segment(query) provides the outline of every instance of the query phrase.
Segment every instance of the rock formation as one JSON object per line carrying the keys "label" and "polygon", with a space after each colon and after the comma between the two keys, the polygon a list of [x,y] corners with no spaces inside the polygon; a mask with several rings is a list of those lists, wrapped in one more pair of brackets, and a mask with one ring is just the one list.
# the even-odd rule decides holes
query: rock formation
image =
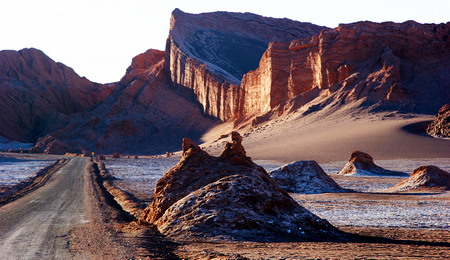
{"label": "rock formation", "polygon": [[[172,87],[200,103],[205,114],[227,121],[243,116],[248,117],[268,112],[293,100],[295,107],[306,106],[312,99],[319,108],[332,104],[351,104],[359,101],[360,105],[373,109],[415,111],[428,113],[448,100],[450,41],[450,24],[421,24],[411,21],[403,23],[384,23],[360,22],[349,24],[341,24],[338,28],[332,29],[281,19],[271,19],[249,14],[217,12],[194,15],[175,10],[172,15],[171,28],[166,47],[166,69],[169,74]],[[259,56],[259,66],[240,61],[241,57],[246,61],[252,61]],[[259,52],[262,46],[268,46],[267,50]]]}
{"label": "rock formation", "polygon": [[435,120],[427,127],[426,131],[429,135],[440,138],[450,138],[450,103],[445,105],[441,108],[436,116]]}
{"label": "rock formation", "polygon": [[325,220],[319,218],[298,204],[267,174],[263,168],[255,164],[246,155],[241,143],[242,137],[237,133],[232,133],[232,143],[227,144],[220,157],[213,157],[187,139],[183,139],[183,155],[179,163],[167,172],[157,183],[153,203],[145,209],[141,221],[155,225],[162,234],[177,238],[187,238],[210,239],[271,241],[290,240],[303,240],[335,238],[341,236],[340,232]]}
{"label": "rock formation", "polygon": [[44,151],[44,153],[51,154],[64,154],[68,152],[73,150],[73,147],[53,137],[53,136],[48,135],[42,138],[39,138],[34,148],[36,148]]}
{"label": "rock formation", "polygon": [[19,142],[36,142],[38,138],[49,135],[73,147],[81,146],[100,153],[112,153],[117,150],[123,153],[160,154],[177,149],[176,142],[186,135],[198,141],[205,131],[220,120],[242,122],[255,116],[255,125],[267,119],[270,113],[298,112],[302,115],[315,112],[327,107],[337,110],[344,105],[360,106],[371,111],[388,110],[407,112],[433,113],[449,100],[450,64],[450,24],[421,24],[411,21],[399,24],[363,22],[342,25],[334,29],[283,19],[268,18],[252,14],[220,12],[199,14],[188,14],[176,9],[172,14],[170,31],[165,51],[150,50],[136,56],[120,81],[114,84],[97,84],[78,76],[71,68],[53,61],[40,51],[33,49],[0,52],[0,136]]}
{"label": "rock formation", "polygon": [[338,174],[343,175],[379,175],[402,176],[408,176],[406,173],[387,170],[383,168],[378,166],[374,163],[373,159],[369,154],[359,151],[354,151],[351,155],[348,163],[344,167]]}
{"label": "rock formation", "polygon": [[450,190],[450,173],[443,170],[438,167],[429,165],[430,166],[422,166],[414,170],[414,171],[409,178],[396,185],[387,191],[394,192],[413,191],[417,191],[427,189],[441,189]]}
{"label": "rock formation", "polygon": [[196,14],[189,14],[177,9],[172,12],[170,32],[166,47],[166,68],[169,72],[172,87],[201,104],[205,113],[225,121],[234,119],[242,114],[242,109],[243,92],[239,85],[244,74],[257,68],[262,55],[271,41],[291,41],[295,39],[310,37],[317,34],[326,27],[284,19],[269,18],[249,13],[238,13],[220,12]]}
{"label": "rock formation", "polygon": [[60,154],[60,155],[73,152],[77,152],[82,151],[83,147],[77,147],[77,149],[74,148],[66,143],[63,142],[50,135],[46,135],[48,136],[38,138],[37,142],[34,146],[27,149],[14,150],[10,150],[10,152],[31,153],[37,153],[56,154]]}
{"label": "rock formation", "polygon": [[[267,112],[295,97],[312,91],[316,92],[313,98],[321,99],[321,107],[333,102],[339,104],[363,101],[363,105],[381,109],[398,109],[428,112],[435,106],[441,106],[449,97],[448,86],[450,71],[449,67],[450,47],[450,24],[421,24],[411,21],[399,24],[388,22],[384,23],[360,22],[349,24],[342,24],[337,28],[324,30],[318,35],[305,39],[297,39],[290,42],[272,42],[261,59],[259,68],[244,75],[241,84],[243,91],[243,114],[248,115]],[[254,98],[254,93],[261,94],[258,98]]]}
{"label": "rock formation", "polygon": [[297,161],[285,165],[271,171],[269,175],[276,181],[279,186],[287,191],[292,192],[311,194],[341,192],[346,192],[347,190],[341,187],[330,177],[322,169],[315,161]]}
{"label": "rock formation", "polygon": [[18,51],[0,51],[0,135],[12,140],[23,142],[35,142],[39,137],[43,136],[60,127],[72,114],[89,110],[94,106],[103,101],[112,92],[109,85],[93,83],[85,78],[79,77],[71,68],[52,60],[41,51],[34,49],[25,49]]}
{"label": "rock formation", "polygon": [[70,123],[51,134],[73,146],[80,145],[98,153],[107,153],[111,154],[117,151],[123,153],[161,154],[174,151],[177,147],[174,140],[180,140],[184,135],[195,139],[200,137],[201,133],[214,124],[215,120],[204,117],[198,105],[178,94],[169,87],[166,74],[163,69],[164,59],[164,52],[151,49],[134,57],[130,66],[120,81],[114,84],[114,89],[107,99],[92,110],[83,114],[74,115]]}

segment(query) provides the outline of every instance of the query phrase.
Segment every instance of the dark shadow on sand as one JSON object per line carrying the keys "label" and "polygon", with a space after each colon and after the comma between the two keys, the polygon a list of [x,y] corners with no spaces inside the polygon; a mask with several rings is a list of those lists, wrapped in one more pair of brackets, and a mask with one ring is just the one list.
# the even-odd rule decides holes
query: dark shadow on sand
{"label": "dark shadow on sand", "polygon": [[401,128],[401,129],[410,133],[416,134],[418,135],[429,136],[426,134],[426,130],[428,126],[432,121],[430,120],[426,121],[424,121],[411,124],[405,126]]}

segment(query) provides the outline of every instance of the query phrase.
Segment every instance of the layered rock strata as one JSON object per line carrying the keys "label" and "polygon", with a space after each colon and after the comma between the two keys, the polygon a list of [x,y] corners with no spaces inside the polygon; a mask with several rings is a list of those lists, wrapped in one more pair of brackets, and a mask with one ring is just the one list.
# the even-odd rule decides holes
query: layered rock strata
{"label": "layered rock strata", "polygon": [[277,183],[281,187],[287,191],[308,194],[330,193],[339,192],[346,192],[347,190],[341,187],[329,176],[322,169],[315,161],[297,161],[284,165],[277,169],[272,170],[269,174]]}
{"label": "layered rock strata", "polygon": [[194,139],[198,137],[216,121],[204,117],[200,108],[194,103],[181,96],[169,87],[166,74],[164,68],[164,52],[151,49],[134,57],[126,73],[119,82],[114,85],[114,90],[107,99],[90,112],[73,118],[71,123],[51,134],[73,146],[80,145],[98,153],[107,153],[111,154],[115,152],[126,153],[161,154],[178,149],[174,140],[179,140],[184,136],[188,136]]}
{"label": "layered rock strata", "polygon": [[166,67],[170,74],[170,80],[173,88],[199,103],[206,114],[220,119],[224,121],[231,120],[243,115],[243,103],[244,97],[243,89],[239,87],[241,79],[245,73],[257,68],[262,55],[266,50],[269,43],[273,41],[291,41],[295,39],[310,37],[318,33],[326,27],[284,19],[269,18],[249,13],[238,13],[220,12],[196,14],[189,14],[177,9],[172,12],[170,32],[166,47]]}
{"label": "layered rock strata", "polygon": [[[248,117],[265,113],[301,95],[309,96],[300,100],[301,106],[316,98],[322,100],[315,102],[323,106],[332,102],[353,103],[357,101],[367,107],[423,112],[427,113],[444,103],[449,97],[448,87],[450,68],[450,24],[420,24],[413,21],[402,23],[384,23],[362,22],[341,25],[337,28],[332,29],[281,19],[271,19],[249,14],[228,13],[220,12],[194,15],[175,10],[172,16],[170,32],[166,47],[166,67],[169,72],[172,87],[200,104],[205,114],[226,121],[243,116]],[[258,56],[259,66],[248,64]],[[269,46],[261,52],[263,46]]]}
{"label": "layered rock strata", "polygon": [[375,164],[372,157],[368,154],[360,151],[354,151],[351,155],[349,161],[338,174],[343,175],[379,175],[402,176],[408,176],[408,174],[401,172],[393,171],[385,169]]}
{"label": "layered rock strata", "polygon": [[319,218],[298,204],[267,174],[263,168],[253,163],[250,158],[246,156],[242,143],[242,137],[237,133],[232,134],[232,143],[227,144],[220,157],[212,157],[188,139],[183,139],[183,155],[179,163],[167,172],[157,183],[153,203],[144,210],[141,221],[155,225],[162,234],[173,237],[221,240],[247,240],[266,241],[326,239],[340,237],[342,234],[325,220]]}
{"label": "layered rock strata", "polygon": [[327,29],[315,36],[305,39],[299,39],[289,42],[272,42],[261,59],[259,68],[244,75],[241,84],[244,94],[243,108],[246,115],[266,112],[288,100],[308,91],[319,89],[323,98],[338,92],[331,98],[349,102],[360,100],[366,101],[366,105],[373,105],[413,110],[430,111],[433,103],[442,104],[450,95],[448,91],[450,46],[450,24],[421,24],[411,21],[399,24],[388,22],[384,23],[362,22],[350,24],[341,24],[337,29]]}
{"label": "layered rock strata", "polygon": [[435,120],[427,127],[426,131],[429,135],[440,138],[450,138],[450,103],[445,105],[441,108],[436,116]]}

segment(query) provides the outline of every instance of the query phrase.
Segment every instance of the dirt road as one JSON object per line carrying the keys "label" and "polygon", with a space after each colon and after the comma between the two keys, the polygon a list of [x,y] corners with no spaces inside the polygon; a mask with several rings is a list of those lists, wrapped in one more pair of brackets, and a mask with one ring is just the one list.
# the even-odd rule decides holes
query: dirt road
{"label": "dirt road", "polygon": [[69,250],[67,237],[72,229],[87,222],[85,199],[85,182],[84,177],[89,161],[87,158],[72,158],[66,165],[52,175],[46,184],[42,187],[13,202],[3,206],[0,209],[0,259],[69,259],[73,257]]}

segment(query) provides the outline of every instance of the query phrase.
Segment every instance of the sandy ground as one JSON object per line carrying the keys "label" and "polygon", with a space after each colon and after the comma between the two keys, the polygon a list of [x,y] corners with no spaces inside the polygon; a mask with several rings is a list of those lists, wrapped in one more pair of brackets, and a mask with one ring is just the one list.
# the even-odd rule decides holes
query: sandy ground
{"label": "sandy ground", "polygon": [[[421,258],[448,259],[450,255],[450,192],[438,193],[426,193],[391,194],[381,192],[399,182],[406,177],[379,177],[330,175],[337,183],[344,187],[359,191],[354,193],[342,193],[308,194],[289,193],[295,200],[317,215],[326,219],[342,230],[363,237],[357,237],[354,241],[345,243],[332,241],[322,242],[294,242],[276,243],[240,242],[212,242],[176,241],[170,248],[171,255],[184,259],[414,259]],[[126,189],[132,189],[138,197],[149,203],[152,197],[141,191],[155,186],[156,181],[155,175],[160,176],[164,173],[157,171],[176,163],[175,158],[163,158],[159,159],[142,159],[136,160],[124,159],[106,160],[107,168],[111,169],[111,173],[119,177],[114,183]],[[386,160],[379,163],[384,166],[395,166],[397,170],[411,169],[418,163],[431,162],[445,167],[445,160],[421,159],[419,160]],[[140,172],[125,170],[131,165],[140,165]],[[339,163],[324,164],[329,171],[333,171]],[[140,229],[127,228],[125,232],[131,236]],[[128,173],[142,180],[137,183],[135,178],[127,179]],[[275,167],[268,161],[262,161],[266,167]],[[154,245],[149,240],[147,245]],[[148,187],[142,187],[144,182]],[[342,167],[346,163],[341,161]]]}
{"label": "sandy ground", "polygon": [[[435,117],[422,115],[402,115],[382,113],[375,114],[363,113],[354,116],[349,113],[335,113],[328,117],[317,115],[302,117],[294,113],[289,115],[280,117],[253,127],[248,126],[238,130],[244,137],[243,144],[247,151],[247,155],[254,159],[261,160],[274,160],[286,163],[301,160],[314,160],[320,163],[348,160],[353,150],[359,150],[367,153],[379,160],[390,159],[441,158],[450,158],[450,140],[438,139],[423,134],[426,126]],[[201,145],[205,147],[214,155],[218,155],[224,146],[224,142],[229,141],[230,137],[219,139],[222,134],[228,134],[232,128],[232,124],[223,124],[209,131],[204,137],[205,143]]]}
{"label": "sandy ground", "polygon": [[[350,242],[300,242],[270,243],[246,242],[212,243],[201,243],[182,241],[175,252],[179,256],[184,259],[425,259],[450,259],[450,192],[441,193],[403,194],[369,193],[333,193],[310,195],[290,193],[292,197],[315,214],[326,219],[343,231],[361,236]],[[333,178],[341,185],[351,189],[361,185],[366,188],[372,185],[378,188],[395,183],[400,178],[368,177],[347,177],[334,175]]]}
{"label": "sandy ground", "polygon": [[[324,194],[312,195],[290,194],[300,203],[319,216],[325,218],[340,229],[353,234],[369,236],[356,241],[346,243],[332,242],[272,243],[242,242],[204,243],[189,241],[175,241],[177,246],[173,253],[183,259],[416,259],[421,258],[450,259],[450,193],[426,194],[387,194],[379,192],[400,182],[404,177],[379,178],[375,177],[353,177],[332,175],[343,167],[354,150],[360,150],[368,153],[375,159],[375,163],[388,169],[411,173],[416,168],[423,165],[434,164],[445,170],[450,171],[450,140],[436,139],[423,134],[424,128],[434,116],[385,114],[366,114],[355,116],[349,113],[338,114],[334,117],[322,117],[318,116],[300,117],[294,113],[254,127],[244,126],[238,130],[244,137],[243,144],[249,156],[269,170],[286,163],[298,160],[315,160],[342,186],[358,192],[349,194]],[[232,124],[223,124],[213,129],[204,136],[205,143],[199,145],[214,155],[218,156],[230,137],[218,138],[232,131]],[[145,194],[155,186],[157,178],[146,179],[147,191],[143,192],[135,185],[138,181],[127,178],[125,173],[119,177],[116,183],[126,189],[130,189],[147,203],[151,201],[151,196]],[[155,163],[141,167],[149,172],[152,167],[163,169],[162,165]],[[174,159],[164,159],[169,164],[175,164],[179,157],[178,153]],[[135,173],[127,172],[135,177]]]}
{"label": "sandy ground", "polygon": [[[359,236],[354,241],[345,243],[332,241],[324,242],[261,243],[253,242],[231,242],[215,243],[187,241],[168,241],[152,229],[136,225],[136,222],[127,222],[121,217],[108,217],[111,211],[104,204],[114,203],[109,200],[92,201],[96,214],[100,214],[99,222],[91,221],[97,228],[103,225],[115,228],[117,234],[112,233],[109,227],[107,233],[122,252],[138,252],[137,257],[152,259],[416,259],[421,258],[450,259],[449,193],[429,194],[392,194],[376,193],[398,182],[399,178],[350,177],[332,176],[340,185],[360,191],[352,194],[324,194],[308,196],[297,194],[290,194],[315,213],[325,218],[342,230]],[[238,131],[244,136],[243,144],[249,156],[270,168],[285,163],[298,160],[317,160],[329,175],[345,164],[353,150],[360,150],[369,153],[380,166],[411,173],[416,166],[425,163],[434,163],[447,170],[450,166],[450,141],[428,137],[421,132],[428,121],[432,120],[433,116],[412,116],[381,114],[367,114],[361,115],[343,114],[332,117],[309,116],[301,117],[294,113],[254,127],[244,126]],[[228,134],[231,129],[230,124],[225,124],[215,128],[204,136],[205,143],[200,145],[214,155],[218,155],[230,137],[219,139],[222,134]],[[117,183],[130,192],[134,193],[146,203],[151,202],[152,194],[147,194],[152,188],[147,187],[145,193],[135,188],[134,184],[153,186],[158,179],[153,177],[144,182],[139,178],[130,182],[124,174],[118,178]],[[77,240],[78,235],[83,236],[88,235],[88,230],[75,230],[71,235],[73,249],[85,251],[90,246],[91,250],[106,250],[101,248],[102,241],[94,242],[96,249],[92,247],[88,240]],[[391,214],[382,221],[387,208]],[[104,259],[113,259],[118,257],[105,255]],[[178,154],[170,161],[176,164]],[[145,171],[153,166],[139,167]],[[436,223],[432,227],[426,223]]]}
{"label": "sandy ground", "polygon": [[182,259],[426,259],[448,259],[450,256],[450,250],[448,241],[450,240],[449,232],[437,231],[422,231],[387,229],[363,229],[347,228],[343,230],[351,233],[365,235],[389,238],[394,238],[391,240],[375,240],[364,242],[356,242],[338,243],[334,242],[270,243],[258,243],[254,242],[234,243],[191,243],[187,242],[179,246],[176,252]]}

